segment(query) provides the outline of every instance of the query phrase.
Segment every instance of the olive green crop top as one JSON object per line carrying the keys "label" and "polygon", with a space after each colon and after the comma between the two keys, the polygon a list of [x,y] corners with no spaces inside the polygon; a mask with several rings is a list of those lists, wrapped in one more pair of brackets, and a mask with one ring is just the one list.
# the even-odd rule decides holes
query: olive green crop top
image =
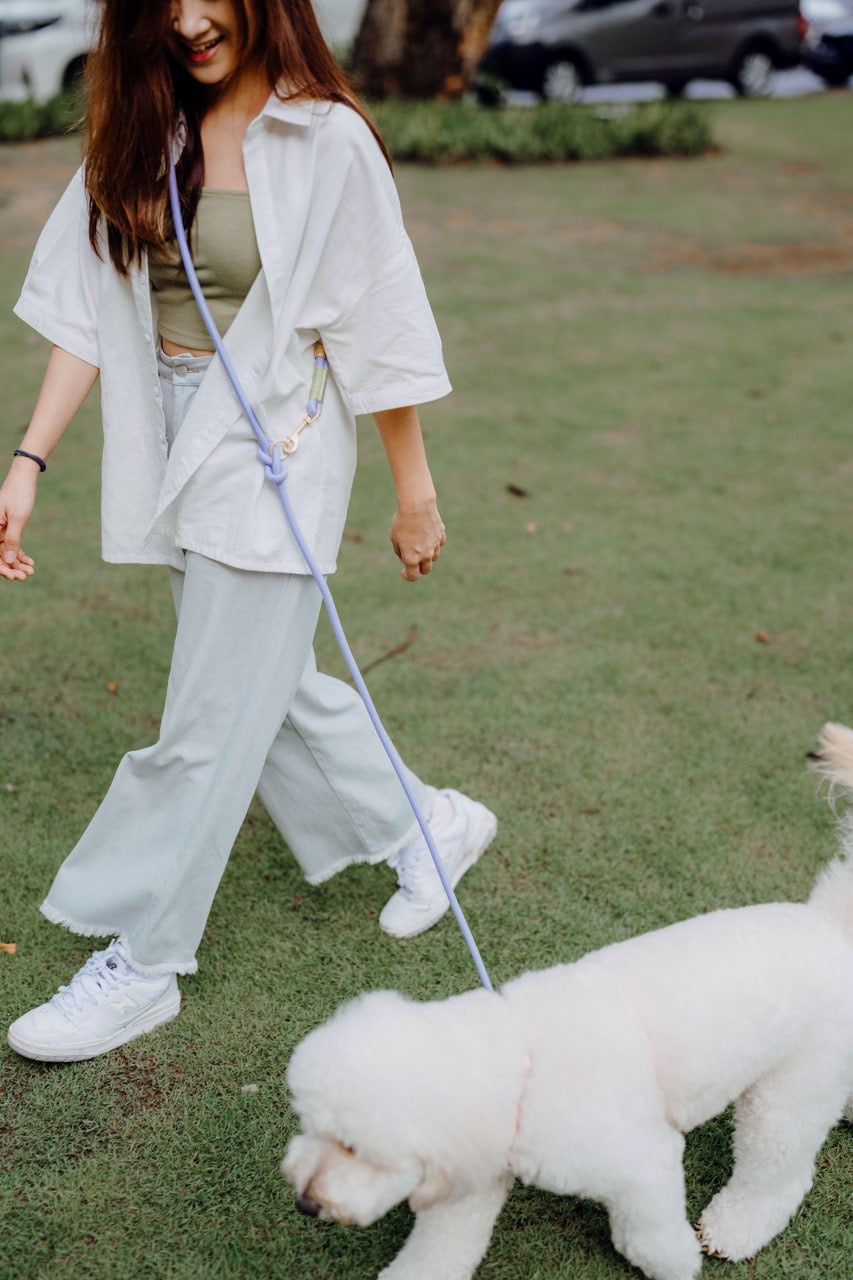
{"label": "olive green crop top", "polygon": [[[220,334],[224,334],[234,319],[261,267],[248,192],[203,187],[191,235],[193,259],[202,290]],[[160,336],[191,350],[211,350],[212,345],[174,247],[174,256],[161,250],[153,250],[149,255],[149,274],[151,289],[158,306]]]}

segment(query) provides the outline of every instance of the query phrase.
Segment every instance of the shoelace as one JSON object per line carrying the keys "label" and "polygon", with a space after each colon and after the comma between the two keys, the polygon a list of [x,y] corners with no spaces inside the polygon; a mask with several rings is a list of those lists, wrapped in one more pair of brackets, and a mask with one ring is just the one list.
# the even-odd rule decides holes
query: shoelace
{"label": "shoelace", "polygon": [[[421,895],[431,893],[440,881],[425,841],[421,837],[401,850],[393,864],[396,869],[400,891],[408,898],[415,899]],[[446,841],[453,831],[458,829],[458,822],[448,824],[435,834],[436,840]]]}
{"label": "shoelace", "polygon": [[[113,946],[103,951],[94,953],[67,985],[61,986],[49,1003],[56,1005],[65,1015],[71,1013],[75,1010],[82,1010],[86,1004],[96,1004],[100,996],[127,980],[131,972],[123,956]],[[114,957],[117,963],[115,968],[107,966],[108,957]]]}
{"label": "shoelace", "polygon": [[417,898],[419,889],[429,888],[432,881],[438,878],[425,842],[421,840],[406,847],[399,853],[395,866],[400,890],[407,898]]}

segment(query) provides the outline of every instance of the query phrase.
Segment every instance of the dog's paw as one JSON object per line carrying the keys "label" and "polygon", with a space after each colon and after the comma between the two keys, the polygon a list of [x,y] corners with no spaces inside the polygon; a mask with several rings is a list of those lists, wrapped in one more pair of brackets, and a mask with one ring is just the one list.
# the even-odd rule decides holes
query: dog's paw
{"label": "dog's paw", "polygon": [[615,1248],[636,1267],[654,1280],[696,1280],[700,1272],[702,1257],[694,1232],[688,1223],[675,1221],[664,1228],[655,1230],[641,1229],[628,1232],[612,1229],[612,1240]]}
{"label": "dog's paw", "polygon": [[729,1184],[716,1195],[702,1213],[698,1226],[699,1239],[705,1252],[737,1262],[753,1258],[755,1254],[786,1227],[801,1203],[812,1178],[799,1171],[799,1175],[786,1180],[779,1177],[770,1191],[766,1186],[759,1189],[742,1181],[736,1186]]}
{"label": "dog's paw", "polygon": [[727,1260],[729,1257],[713,1244],[709,1238],[708,1229],[702,1218],[697,1225],[696,1234],[702,1253],[713,1258]]}
{"label": "dog's paw", "polygon": [[702,1250],[707,1256],[732,1261],[740,1261],[751,1258],[763,1242],[756,1240],[755,1223],[747,1213],[728,1203],[721,1194],[713,1199],[700,1217],[696,1233]]}

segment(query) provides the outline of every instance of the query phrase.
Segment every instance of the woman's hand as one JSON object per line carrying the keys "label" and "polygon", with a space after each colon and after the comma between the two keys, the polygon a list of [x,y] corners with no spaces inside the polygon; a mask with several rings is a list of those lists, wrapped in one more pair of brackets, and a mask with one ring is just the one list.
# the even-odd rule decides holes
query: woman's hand
{"label": "woman's hand", "polygon": [[39,467],[29,459],[20,457],[15,458],[5,481],[0,489],[0,576],[13,580],[24,580],[34,573],[34,561],[21,550],[20,541],[25,526],[34,506]]}
{"label": "woman's hand", "polygon": [[[33,415],[20,448],[45,460],[49,457],[97,379],[98,369],[61,348],[53,346]],[[34,573],[34,561],[20,549],[20,540],[34,505],[40,466],[29,456],[14,456],[6,479],[0,489],[0,576],[13,580],[24,580]]]}
{"label": "woman's hand", "polygon": [[395,552],[404,565],[401,575],[406,581],[414,581],[430,572],[446,540],[445,529],[437,508],[435,493],[427,462],[419,419],[415,407],[409,406],[374,413],[374,418],[385,448],[394,480],[397,494],[397,509],[392,521],[390,537]]}
{"label": "woman's hand", "polygon": [[414,581],[430,572],[440,553],[440,548],[446,544],[445,528],[433,498],[413,509],[399,506],[392,520],[390,536],[395,553],[404,565],[400,575],[408,581]]}

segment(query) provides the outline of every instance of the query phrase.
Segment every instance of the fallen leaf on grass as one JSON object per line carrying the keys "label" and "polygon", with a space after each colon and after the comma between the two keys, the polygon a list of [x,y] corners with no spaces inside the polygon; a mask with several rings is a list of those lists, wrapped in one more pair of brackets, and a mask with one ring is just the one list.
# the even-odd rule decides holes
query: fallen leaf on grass
{"label": "fallen leaf on grass", "polygon": [[770,636],[768,632],[764,630],[760,630],[756,635],[756,639],[758,642],[766,644],[770,642]]}
{"label": "fallen leaf on grass", "polygon": [[508,483],[506,486],[506,492],[514,496],[522,498],[530,496],[529,491],[513,483]]}
{"label": "fallen leaf on grass", "polygon": [[0,950],[9,954],[15,954],[17,949],[17,943],[0,943]]}
{"label": "fallen leaf on grass", "polygon": [[114,681],[109,681],[106,686],[106,691],[111,694],[117,694],[119,687],[118,683]]}

